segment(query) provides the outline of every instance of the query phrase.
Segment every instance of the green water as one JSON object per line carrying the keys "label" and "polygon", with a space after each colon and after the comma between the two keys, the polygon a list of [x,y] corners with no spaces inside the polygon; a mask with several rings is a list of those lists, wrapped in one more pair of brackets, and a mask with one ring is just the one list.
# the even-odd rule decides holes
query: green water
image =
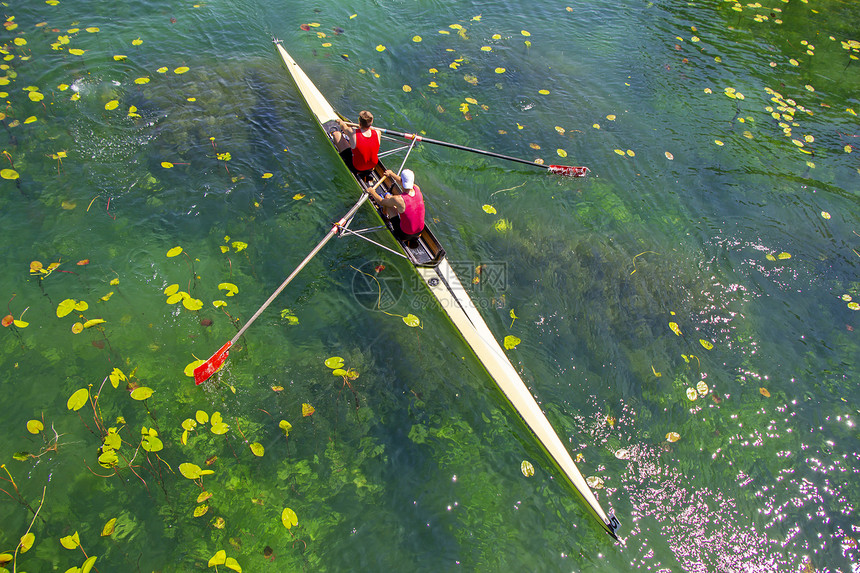
{"label": "green water", "polygon": [[[860,300],[857,120],[859,12],[851,1],[607,3],[447,2],[126,2],[8,2],[2,39],[7,54],[1,169],[14,169],[20,179],[1,181],[0,224],[5,256],[0,291],[13,318],[29,324],[2,329],[0,384],[5,400],[0,455],[0,551],[11,555],[28,529],[36,541],[14,564],[15,571],[66,571],[94,555],[99,571],[186,571],[203,569],[220,549],[245,571],[619,571],[852,571],[858,561],[857,316],[847,303]],[[277,36],[337,109],[351,116],[372,108],[378,125],[520,157],[591,168],[587,179],[554,177],[534,168],[425,145],[409,156],[440,239],[495,336],[522,339],[509,355],[587,476],[600,478],[599,500],[622,521],[619,544],[603,533],[557,474],[408,265],[363,241],[333,240],[250,329],[216,380],[198,388],[182,370],[227,342],[357,197],[348,174],[322,137],[275,53],[270,36]],[[388,314],[371,310],[362,274],[381,264]],[[218,436],[201,423],[183,440],[182,423],[200,411],[220,414],[229,428]],[[99,450],[110,427],[123,439],[114,468],[99,465]],[[204,304],[196,311],[166,301],[165,289],[173,284]],[[201,480],[211,499],[198,503],[201,485],[179,474],[183,462],[214,472]],[[334,377],[324,360],[339,355],[359,378]],[[141,449],[141,427],[156,428],[163,450]],[[84,387],[99,399],[71,412],[68,398]],[[56,316],[65,299],[87,302],[86,310]],[[31,261],[61,264],[49,274],[30,272]],[[77,532],[83,549],[65,550],[59,540]],[[128,395],[138,385],[155,391],[144,403]],[[116,368],[129,377],[114,388],[107,376]],[[293,509],[299,524],[284,528],[283,509]],[[377,224],[366,208],[352,226]],[[408,328],[398,316],[418,315],[422,327]],[[686,392],[701,382],[708,388],[692,402]],[[73,323],[104,319],[74,335]],[[522,461],[534,463],[534,477],[521,474]],[[30,434],[29,420],[41,420],[44,430]],[[219,284],[239,287],[230,298]]]}

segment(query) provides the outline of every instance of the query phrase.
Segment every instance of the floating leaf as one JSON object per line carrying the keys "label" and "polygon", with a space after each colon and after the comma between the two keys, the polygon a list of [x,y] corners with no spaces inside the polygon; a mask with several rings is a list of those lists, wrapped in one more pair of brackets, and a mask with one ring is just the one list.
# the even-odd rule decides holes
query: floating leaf
{"label": "floating leaf", "polygon": [[671,152],[667,151],[664,154],[668,160],[673,160],[674,158],[673,154]]}
{"label": "floating leaf", "polygon": [[696,388],[698,392],[701,396],[705,396],[709,392],[709,388],[707,384],[703,381],[699,381],[696,386]]}
{"label": "floating leaf", "polygon": [[651,365],[652,371],[655,377],[662,377],[662,373],[657,371],[653,365]]}
{"label": "floating leaf", "polygon": [[195,464],[186,462],[179,465],[179,470],[182,475],[188,479],[193,480],[198,479],[201,475],[202,469]]}
{"label": "floating leaf", "polygon": [[227,557],[225,564],[226,567],[235,571],[238,573],[242,573],[242,568],[235,559],[231,557]]}
{"label": "floating leaf", "polygon": [[106,322],[104,319],[93,319],[86,321],[82,326],[86,329]]}
{"label": "floating leaf", "polygon": [[[201,365],[207,361],[199,359],[190,363],[186,366],[184,370],[184,374],[189,377],[194,377],[194,370]],[[200,423],[206,423],[204,421]]]}
{"label": "floating leaf", "polygon": [[69,410],[76,411],[83,407],[87,403],[89,396],[89,392],[87,388],[81,388],[73,393],[70,397],[67,402],[67,407]]}
{"label": "floating leaf", "polygon": [[30,323],[20,320],[17,319],[13,321],[14,325],[19,328],[25,328],[30,325],[28,324]]}
{"label": "floating leaf", "polygon": [[677,323],[673,322],[669,322],[669,327],[676,335],[681,336],[681,331]]}
{"label": "floating leaf", "polygon": [[344,365],[344,358],[336,356],[327,358],[324,365],[332,369],[342,368]]}
{"label": "floating leaf", "polygon": [[75,311],[83,312],[87,310],[88,309],[88,305],[89,304],[84,301],[77,301],[74,307]]}
{"label": "floating leaf", "polygon": [[201,410],[197,410],[195,414],[195,418],[198,423],[203,424],[207,423],[209,421],[209,417],[207,413],[205,411]]}
{"label": "floating leaf", "polygon": [[298,193],[293,196],[294,201],[295,200],[300,200],[304,198],[305,196],[305,195],[301,193]]}
{"label": "floating leaf", "polygon": [[250,448],[253,454],[258,457],[262,457],[265,451],[264,446],[259,443],[255,442],[250,444]]}
{"label": "floating leaf", "polygon": [[407,93],[411,92],[412,90],[411,86],[405,84],[402,86],[402,90]]}
{"label": "floating leaf", "polygon": [[112,100],[108,102],[104,105],[105,110],[113,110],[117,108],[119,104],[118,100]]}
{"label": "floating leaf", "polygon": [[614,149],[614,152],[619,155],[624,157],[625,153],[623,150],[619,149]]}
{"label": "floating leaf", "polygon": [[790,259],[792,255],[786,252],[782,252],[777,255],[777,257],[778,259],[783,260]]}
{"label": "floating leaf", "polygon": [[165,288],[163,292],[165,295],[170,296],[177,293],[179,289],[179,285],[177,284],[172,284]]}
{"label": "floating leaf", "polygon": [[770,261],[776,261],[776,257],[770,253],[766,255],[766,259]]}
{"label": "floating leaf", "polygon": [[507,335],[504,340],[504,347],[509,350],[514,349],[517,345],[521,343],[521,339],[515,336],[511,335]]}
{"label": "floating leaf", "polygon": [[771,395],[769,391],[765,388],[761,387],[759,390],[760,394],[765,397],[767,398],[771,397]]}
{"label": "floating leaf", "polygon": [[197,518],[202,516],[206,514],[209,510],[209,506],[205,504],[203,504],[196,507],[193,512],[193,517]]}
{"label": "floating leaf", "polygon": [[286,320],[290,325],[295,325],[299,324],[299,318],[289,309],[283,309],[280,314],[282,320]]}
{"label": "floating leaf", "polygon": [[493,71],[498,74],[502,74],[506,72],[506,69],[502,67],[498,67]]}
{"label": "floating leaf", "polygon": [[589,476],[586,480],[587,485],[594,489],[602,489],[604,486],[604,481],[601,477],[597,476]]}
{"label": "floating leaf", "polygon": [[629,450],[623,448],[618,450],[615,453],[615,457],[618,459],[622,460],[626,460],[630,458],[630,455]]}
{"label": "floating leaf", "polygon": [[133,45],[138,46],[136,45],[141,45],[143,42],[143,40],[139,37],[132,41],[132,42]]}
{"label": "floating leaf", "polygon": [[233,241],[232,244],[233,248],[238,252],[242,251],[248,247],[248,244],[244,242],[238,241]]}
{"label": "floating leaf", "polygon": [[386,47],[385,46],[380,44],[376,46],[376,51],[380,52],[385,51]]}
{"label": "floating leaf", "polygon": [[64,299],[58,306],[56,313],[58,317],[62,318],[71,313],[75,308],[77,301],[70,299]]}
{"label": "floating leaf", "polygon": [[215,554],[208,562],[208,567],[211,567],[224,564],[226,561],[226,551],[222,550],[218,550]]}
{"label": "floating leaf", "polygon": [[101,534],[102,537],[108,537],[112,535],[115,529],[115,525],[118,518],[112,518],[104,525]]}
{"label": "floating leaf", "polygon": [[114,450],[105,450],[103,454],[98,457],[98,461],[100,466],[108,468],[115,465],[119,463],[119,458]]}
{"label": "floating leaf", "polygon": [[154,453],[162,450],[164,446],[162,440],[156,436],[152,435],[146,435],[142,437],[141,446],[145,451],[152,452]]}
{"label": "floating leaf", "polygon": [[302,406],[302,413],[303,417],[307,417],[313,415],[315,411],[315,410],[311,405],[307,403],[303,403]]}
{"label": "floating leaf", "polygon": [[130,394],[131,398],[138,401],[142,401],[148,399],[153,395],[154,391],[150,388],[143,386],[141,386],[134,389]]}
{"label": "floating leaf", "polygon": [[177,246],[172,248],[166,253],[167,258],[168,257],[173,257],[177,256],[183,252],[183,248],[181,246]]}
{"label": "floating leaf", "polygon": [[532,477],[535,472],[534,467],[529,461],[525,460],[521,464],[521,471],[525,477]]}
{"label": "floating leaf", "polygon": [[23,553],[27,552],[33,545],[35,541],[35,536],[32,532],[28,532],[23,536],[21,537],[20,546],[20,552]]}
{"label": "floating leaf", "polygon": [[854,311],[860,310],[860,303],[854,302],[849,302],[847,305],[848,308]]}
{"label": "floating leaf", "polygon": [[199,299],[195,299],[189,296],[190,297],[183,297],[182,303],[185,308],[189,310],[194,311],[200,310],[203,306],[203,302]]}
{"label": "floating leaf", "polygon": [[679,433],[675,432],[668,432],[665,437],[667,441],[672,442],[677,442],[681,437]]}
{"label": "floating leaf", "polygon": [[34,102],[42,101],[44,98],[44,94],[35,91],[31,91],[28,95],[29,99],[30,99]]}
{"label": "floating leaf", "polygon": [[80,573],[90,573],[94,566],[97,556],[91,556],[85,560],[81,567]]}
{"label": "floating leaf", "polygon": [[189,71],[189,67],[185,66],[177,67],[174,71],[175,74],[183,74]]}
{"label": "floating leaf", "polygon": [[37,434],[42,431],[44,427],[43,423],[39,420],[32,419],[27,422],[26,426],[28,431],[32,434]]}
{"label": "floating leaf", "polygon": [[273,176],[273,174],[269,172],[265,172],[261,177],[261,178],[266,179],[272,178]]}
{"label": "floating leaf", "polygon": [[700,339],[699,341],[702,346],[707,350],[709,350],[713,349],[713,345],[711,342],[704,339]]}
{"label": "floating leaf", "polygon": [[3,327],[7,327],[13,324],[15,319],[14,318],[11,314],[4,317],[3,317],[2,321],[2,325]]}
{"label": "floating leaf", "polygon": [[238,292],[238,287],[231,283],[225,282],[219,284],[218,287],[219,290],[225,290],[228,297],[233,296]]}
{"label": "floating leaf", "polygon": [[289,508],[285,508],[282,512],[281,519],[284,526],[288,529],[298,524],[297,515],[293,510]]}
{"label": "floating leaf", "polygon": [[410,313],[402,319],[406,325],[414,328],[420,326],[420,319],[416,316]]}
{"label": "floating leaf", "polygon": [[60,542],[63,547],[69,550],[73,550],[80,546],[80,541],[78,532],[77,531],[73,534],[60,538]]}
{"label": "floating leaf", "polygon": [[80,56],[84,55],[85,51],[86,50],[76,48],[72,48],[68,50],[69,54]]}
{"label": "floating leaf", "polygon": [[695,389],[689,386],[686,390],[686,394],[687,398],[691,401],[695,401],[697,398],[697,393]]}
{"label": "floating leaf", "polygon": [[223,422],[213,423],[211,427],[211,433],[218,435],[223,435],[229,431],[229,425]]}
{"label": "floating leaf", "polygon": [[279,428],[283,430],[284,431],[287,438],[292,427],[290,423],[285,420],[281,420],[279,423]]}

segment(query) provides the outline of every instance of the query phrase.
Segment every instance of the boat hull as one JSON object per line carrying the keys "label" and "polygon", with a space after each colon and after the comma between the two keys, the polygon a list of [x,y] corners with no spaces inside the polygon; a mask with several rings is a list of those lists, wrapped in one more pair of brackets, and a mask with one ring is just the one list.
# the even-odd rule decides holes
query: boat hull
{"label": "boat hull", "polygon": [[[403,241],[396,238],[402,250],[437,301],[514,409],[537,438],[542,447],[573,489],[582,499],[588,509],[608,533],[615,538],[619,524],[615,516],[605,512],[556,432],[485,322],[449,263],[444,250],[428,227],[416,241]],[[328,130],[338,118],[347,119],[338,114],[280,43],[275,41],[279,53],[311,112],[331,142]],[[378,180],[385,173],[381,161],[371,178]],[[379,207],[375,205],[378,215],[391,231],[391,225]],[[363,188],[368,184],[357,177],[356,183]]]}

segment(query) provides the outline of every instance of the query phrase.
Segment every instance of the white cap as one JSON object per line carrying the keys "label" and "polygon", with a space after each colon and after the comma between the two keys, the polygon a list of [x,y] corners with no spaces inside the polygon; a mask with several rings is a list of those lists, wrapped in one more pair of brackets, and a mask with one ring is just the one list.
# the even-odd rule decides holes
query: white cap
{"label": "white cap", "polygon": [[404,190],[411,190],[413,187],[415,177],[413,171],[408,169],[404,169],[400,174],[402,182],[402,186]]}

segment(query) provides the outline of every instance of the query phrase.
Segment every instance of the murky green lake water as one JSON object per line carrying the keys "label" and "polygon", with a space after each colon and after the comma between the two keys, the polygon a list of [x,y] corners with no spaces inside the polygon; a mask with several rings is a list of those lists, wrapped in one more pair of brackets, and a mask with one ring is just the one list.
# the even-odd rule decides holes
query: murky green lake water
{"label": "murky green lake water", "polygon": [[[0,440],[0,548],[7,571],[67,571],[94,555],[100,571],[186,571],[203,569],[223,549],[218,570],[270,571],[855,571],[858,563],[858,321],[860,244],[858,120],[860,13],[850,1],[544,3],[499,2],[121,2],[7,2],[4,30],[2,168],[0,227],[4,248],[0,293],[8,301],[0,341],[0,384],[5,402]],[[277,35],[335,107],[350,116],[372,108],[378,125],[532,160],[590,167],[585,180],[547,175],[543,170],[427,145],[409,155],[438,235],[497,339],[520,338],[510,357],[607,507],[621,519],[620,544],[605,535],[560,478],[408,264],[362,241],[334,240],[251,328],[217,380],[198,387],[182,371],[228,341],[357,197],[349,175],[318,131],[270,42]],[[375,310],[363,274],[379,266],[389,315]],[[335,355],[359,377],[334,376],[324,362]],[[418,315],[422,328],[410,328],[397,316]],[[377,224],[368,208],[353,226]],[[296,526],[281,523],[285,507],[295,512]],[[170,285],[189,300],[168,303]],[[536,466],[533,478],[520,473],[524,459]]]}

